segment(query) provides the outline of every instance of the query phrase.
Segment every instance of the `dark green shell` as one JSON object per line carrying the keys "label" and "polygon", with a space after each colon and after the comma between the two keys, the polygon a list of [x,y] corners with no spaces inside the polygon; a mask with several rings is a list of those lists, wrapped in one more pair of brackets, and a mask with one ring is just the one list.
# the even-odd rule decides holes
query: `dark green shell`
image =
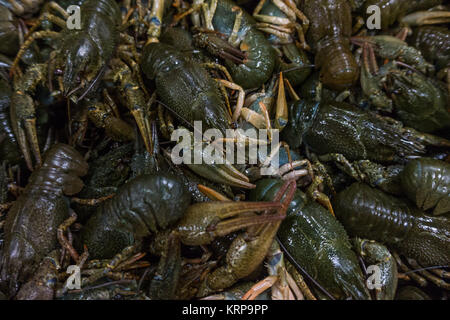
{"label": "dark green shell", "polygon": [[[287,217],[282,223],[278,232],[279,239],[294,258],[307,272],[333,295],[338,298],[352,297],[354,299],[370,299],[356,255],[352,250],[346,232],[340,223],[324,208],[315,202],[308,200],[305,194],[298,189],[287,211]],[[250,192],[250,199],[260,201],[272,201],[279,188],[283,185],[283,181],[274,179],[266,179],[258,181],[256,188]]]}
{"label": "dark green shell", "polygon": [[394,248],[404,255],[415,260],[421,265],[425,267],[429,266],[446,265],[450,264],[450,220],[446,217],[433,217],[426,215],[409,201],[386,194],[379,190],[362,183],[355,183],[337,195],[333,202],[333,206],[337,217],[351,235],[374,240],[384,243]]}
{"label": "dark green shell", "polygon": [[18,286],[29,278],[39,265],[40,260],[57,247],[57,228],[69,216],[69,202],[63,195],[72,195],[82,190],[83,182],[79,177],[87,173],[88,165],[81,155],[71,146],[63,144],[56,144],[47,151],[43,165],[33,172],[24,191],[14,203],[8,213],[4,228],[5,232],[5,240],[2,257],[0,278],[10,286],[10,294],[13,296]]}
{"label": "dark green shell", "polygon": [[289,110],[289,122],[282,134],[282,138],[293,148],[299,147],[302,141],[315,152],[320,155],[333,153],[343,154],[349,161],[360,160],[369,160],[377,162],[388,162],[401,160],[407,156],[417,156],[425,153],[425,146],[402,132],[398,127],[391,124],[369,112],[361,110],[354,106],[346,103],[329,101],[321,103],[306,100],[300,100],[291,104]]}
{"label": "dark green shell", "polygon": [[[242,39],[241,46],[249,48],[246,52],[248,61],[244,64],[237,65],[231,62],[226,62],[226,66],[235,82],[240,85],[245,89],[254,88],[258,88],[271,77],[274,69],[276,60],[275,52],[263,33],[256,28],[255,21],[252,16],[245,11],[243,13],[240,28],[237,35]],[[218,0],[217,7],[212,22],[214,29],[228,36],[231,34],[234,24],[237,11],[233,12],[232,8],[238,6],[233,0]]]}
{"label": "dark green shell", "polygon": [[405,167],[400,176],[401,186],[403,190],[410,200],[414,202],[418,207],[424,210],[433,209],[433,215],[447,214],[450,210],[450,164],[439,160],[428,158],[421,158],[410,161]]}
{"label": "dark green shell", "polygon": [[149,235],[165,229],[177,221],[183,214],[190,203],[190,195],[182,182],[173,175],[160,173],[156,175],[142,175],[128,182],[122,186],[115,197],[105,202],[86,224],[81,233],[81,243],[87,246],[91,258],[111,258],[126,247],[133,244],[136,239],[140,239]]}
{"label": "dark green shell", "polygon": [[195,121],[201,121],[204,129],[214,128],[218,129],[224,134],[231,124],[231,118],[227,111],[221,95],[216,83],[203,66],[193,60],[186,54],[175,47],[162,43],[151,43],[144,48],[142,59],[142,69],[147,77],[155,80],[157,94],[166,107],[176,115],[185,126],[186,122],[193,125]]}

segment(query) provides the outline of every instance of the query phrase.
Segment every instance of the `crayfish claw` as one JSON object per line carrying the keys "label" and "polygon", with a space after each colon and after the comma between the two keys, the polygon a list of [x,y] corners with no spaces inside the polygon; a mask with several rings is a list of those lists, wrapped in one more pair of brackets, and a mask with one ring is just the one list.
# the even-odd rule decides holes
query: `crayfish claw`
{"label": "crayfish claw", "polygon": [[136,109],[131,111],[132,114],[135,119],[137,124],[146,148],[149,153],[152,154],[153,147],[152,136],[152,131],[149,122],[142,109]]}
{"label": "crayfish claw", "polygon": [[229,185],[235,187],[249,189],[255,188],[255,185],[249,182],[249,178],[237,170],[233,165],[227,163],[225,164],[193,164],[187,165],[190,169],[199,175],[206,178],[211,181],[216,183]]}
{"label": "crayfish claw", "polygon": [[215,237],[222,236],[241,229],[270,222],[278,221],[281,219],[280,215],[257,215],[252,213],[259,211],[280,210],[282,206],[279,202],[247,202],[213,201],[193,204],[188,208],[178,226],[178,234],[182,242],[187,245],[198,245],[210,243]]}
{"label": "crayfish claw", "polygon": [[450,12],[446,11],[419,11],[410,14],[404,17],[400,21],[400,23],[410,26],[418,26],[436,24],[444,24],[450,22]]}
{"label": "crayfish claw", "polygon": [[199,32],[194,37],[194,41],[197,46],[204,48],[209,52],[214,55],[218,56],[225,60],[231,61],[236,64],[242,64],[246,63],[247,58],[247,54],[239,49],[235,48],[231,44],[224,40],[220,37],[211,33]]}
{"label": "crayfish claw", "polygon": [[42,160],[39,146],[38,142],[36,126],[36,118],[31,118],[33,119],[26,119],[25,122],[25,127],[30,145],[38,166],[42,163]]}
{"label": "crayfish claw", "polygon": [[12,95],[10,112],[12,123],[12,127],[18,141],[19,146],[21,150],[27,165],[27,166],[31,172],[34,168],[31,159],[30,146],[38,166],[42,163],[41,158],[37,135],[36,124],[36,119],[33,100],[30,96],[19,91],[17,91]]}

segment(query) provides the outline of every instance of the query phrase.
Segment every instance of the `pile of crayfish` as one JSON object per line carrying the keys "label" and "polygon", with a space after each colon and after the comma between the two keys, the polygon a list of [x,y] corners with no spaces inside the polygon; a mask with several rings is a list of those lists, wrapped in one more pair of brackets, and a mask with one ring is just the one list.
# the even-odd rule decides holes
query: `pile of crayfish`
{"label": "pile of crayfish", "polygon": [[450,6],[439,0],[57,0],[0,0],[0,299],[35,300],[60,299],[180,299],[373,300],[448,299],[450,287]]}

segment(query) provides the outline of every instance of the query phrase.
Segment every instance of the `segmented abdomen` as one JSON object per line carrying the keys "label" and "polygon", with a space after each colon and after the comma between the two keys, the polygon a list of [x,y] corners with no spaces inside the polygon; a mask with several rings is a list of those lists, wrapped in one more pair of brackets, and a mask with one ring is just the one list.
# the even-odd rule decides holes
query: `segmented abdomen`
{"label": "segmented abdomen", "polygon": [[446,265],[450,263],[450,221],[445,217],[433,217],[426,215],[407,201],[390,195],[361,183],[355,183],[348,188],[338,194],[333,204],[337,218],[341,221],[348,232],[356,236],[379,241],[391,246],[407,257],[414,259],[421,265],[425,267],[440,265]]}
{"label": "segmented abdomen", "polygon": [[412,200],[420,209],[427,210],[434,207],[433,214],[437,215],[446,213],[450,211],[450,164],[439,160],[434,159],[420,158],[409,162],[401,174],[401,182],[402,188],[410,200]]}
{"label": "segmented abdomen", "polygon": [[71,146],[63,144],[55,144],[46,154],[45,160],[41,167],[33,172],[25,189],[21,195],[14,203],[7,216],[5,224],[5,236],[4,255],[0,264],[2,268],[0,276],[2,281],[9,282],[11,294],[14,295],[18,288],[18,282],[26,281],[35,270],[43,257],[57,246],[57,228],[64,220],[68,216],[69,208],[68,202],[63,198],[63,194],[71,195],[80,191],[84,185],[79,177],[87,173],[88,165],[82,156]]}
{"label": "segmented abdomen", "polygon": [[113,54],[118,41],[118,35],[117,26],[121,24],[121,16],[120,9],[114,0],[86,0],[81,7],[81,25],[83,32],[89,35],[93,42],[95,42],[102,58],[108,60]]}
{"label": "segmented abdomen", "polygon": [[414,223],[414,217],[411,215],[409,207],[399,200],[367,185],[362,183],[355,183],[338,194],[333,203],[337,218],[341,221],[348,232],[353,235],[379,241],[386,243],[397,243],[405,239],[412,228]]}
{"label": "segmented abdomen", "polygon": [[189,193],[181,181],[169,174],[160,174],[156,175],[142,175],[125,184],[114,198],[104,203],[88,221],[81,235],[82,244],[87,245],[91,258],[111,258],[127,246],[132,245],[135,239],[139,239],[166,228],[178,220],[183,214],[190,202],[190,197]]}
{"label": "segmented abdomen", "polygon": [[3,139],[0,143],[0,159],[9,161],[14,164],[20,160],[20,156],[19,147],[12,128],[10,121],[10,113],[9,111],[12,93],[8,83],[4,80],[0,78],[0,135]]}
{"label": "segmented abdomen", "polygon": [[311,25],[308,34],[308,42],[316,52],[316,66],[321,68],[321,79],[325,85],[337,90],[343,90],[352,86],[358,78],[359,74],[359,69],[355,59],[350,49],[350,39],[352,29],[351,8],[349,2],[345,0],[322,0],[318,1],[304,1],[303,6],[303,11],[310,21]]}
{"label": "segmented abdomen", "polygon": [[421,51],[423,55],[427,60],[427,61],[435,63],[438,69],[444,68],[450,64],[450,32],[448,28],[435,26],[424,26],[416,29],[409,43]]}
{"label": "segmented abdomen", "polygon": [[[254,18],[242,9],[242,16],[241,25],[238,34],[241,39],[240,48],[245,48],[243,51],[247,53],[247,61],[243,64],[236,64],[232,62],[226,62],[226,65],[230,72],[234,81],[245,89],[261,87],[260,86],[271,78],[275,66],[276,58],[275,53],[271,45],[262,32],[257,30]],[[238,6],[233,0],[218,0],[217,7],[212,22],[214,29],[228,36],[231,34],[234,24]]]}

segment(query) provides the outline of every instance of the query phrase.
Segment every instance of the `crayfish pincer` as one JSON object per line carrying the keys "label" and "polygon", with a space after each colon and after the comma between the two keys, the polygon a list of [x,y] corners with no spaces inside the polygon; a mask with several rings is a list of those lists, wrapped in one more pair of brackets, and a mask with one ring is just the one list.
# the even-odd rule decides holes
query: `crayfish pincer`
{"label": "crayfish pincer", "polygon": [[10,295],[14,295],[17,291],[20,284],[27,280],[35,271],[43,257],[57,247],[57,228],[69,215],[69,204],[63,195],[72,195],[78,193],[83,188],[83,182],[79,177],[87,173],[88,165],[81,155],[72,147],[64,144],[55,144],[47,153],[41,168],[33,172],[25,189],[21,195],[15,202],[8,213],[5,225],[5,243],[2,261],[1,278],[2,282],[7,282],[10,290]]}
{"label": "crayfish pincer", "polygon": [[446,217],[435,217],[429,216],[406,200],[389,195],[379,190],[362,183],[354,183],[350,187],[339,193],[333,203],[336,215],[349,233],[382,242],[396,249],[406,257],[416,260],[422,267],[437,266],[447,266],[450,262],[450,220]]}
{"label": "crayfish pincer", "polygon": [[[248,276],[263,262],[273,241],[281,222],[285,217],[286,209],[294,194],[296,187],[296,180],[288,180],[282,185],[274,196],[271,202],[246,202],[218,201],[199,203],[190,206],[179,223],[176,232],[184,245],[204,245],[209,244],[217,237],[224,236],[241,229],[246,230],[238,234],[231,244],[227,252],[224,264],[216,269],[205,277],[197,295],[202,297],[218,290],[226,289],[234,284],[239,280]],[[262,215],[254,215],[258,211],[264,211]],[[275,210],[275,214],[269,213]]]}
{"label": "crayfish pincer", "polygon": [[120,189],[115,197],[105,202],[87,222],[81,233],[81,242],[87,246],[91,258],[111,258],[126,247],[132,245],[136,240],[164,230],[181,218],[190,203],[190,194],[181,181],[171,174],[160,173],[155,175],[142,175],[128,182]]}

